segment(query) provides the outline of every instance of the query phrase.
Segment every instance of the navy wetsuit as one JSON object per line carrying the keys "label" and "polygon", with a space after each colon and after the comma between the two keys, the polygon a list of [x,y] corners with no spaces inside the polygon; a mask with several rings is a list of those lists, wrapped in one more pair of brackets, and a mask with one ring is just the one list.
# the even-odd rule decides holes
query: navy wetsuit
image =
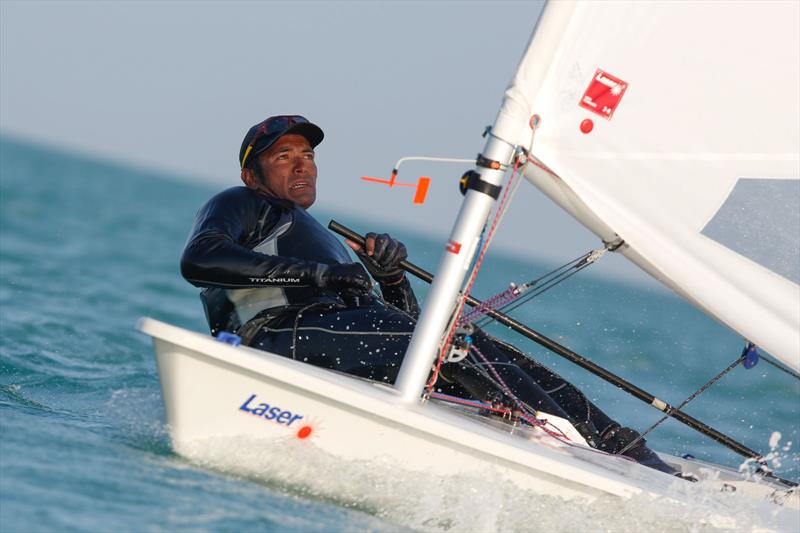
{"label": "navy wetsuit", "polygon": [[[199,211],[181,261],[181,272],[190,283],[203,288],[202,296],[212,335],[222,330],[237,332],[246,344],[318,366],[393,384],[419,314],[418,304],[407,278],[392,286],[381,285],[382,299],[373,294],[352,296],[324,289],[321,277],[326,265],[352,262],[347,250],[334,236],[302,208],[291,202],[272,198],[244,187],[233,187],[215,196]],[[625,445],[618,442],[621,428],[568,382],[520,353],[517,349],[476,330],[473,336],[475,345],[518,398],[533,408],[570,419],[589,442],[612,451]],[[483,401],[497,399],[500,387],[483,363],[472,355],[460,362],[443,364],[437,388]],[[642,441],[626,454],[664,471]],[[637,450],[649,452],[643,457],[636,456]]]}

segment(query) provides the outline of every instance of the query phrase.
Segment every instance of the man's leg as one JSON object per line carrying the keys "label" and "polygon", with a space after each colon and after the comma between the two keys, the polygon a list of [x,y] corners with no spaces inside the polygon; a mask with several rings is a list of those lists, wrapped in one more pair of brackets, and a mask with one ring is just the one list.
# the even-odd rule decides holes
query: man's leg
{"label": "man's leg", "polygon": [[[394,383],[415,326],[414,320],[402,313],[386,307],[364,307],[338,308],[322,305],[309,308],[298,314],[288,314],[270,322],[253,338],[249,345],[315,365],[379,381]],[[524,402],[534,409],[569,418],[538,384],[509,360],[508,356],[496,349],[490,338],[481,332],[475,332],[476,345],[490,359],[492,368],[506,385]],[[496,378],[483,362],[476,360],[462,363],[448,363],[443,366],[442,376],[467,392],[473,398],[486,400],[503,393]]]}
{"label": "man's leg", "polygon": [[[646,445],[646,441],[635,430],[622,426],[607,415],[594,404],[576,387],[555,373],[527,357],[510,344],[496,341],[497,348],[502,351],[545,390],[556,403],[569,415],[568,417],[583,436],[597,448],[612,454],[622,453],[640,463],[660,471],[671,474],[677,474],[677,471],[665,463],[651,450]],[[628,446],[635,441],[634,446]]]}
{"label": "man's leg", "polygon": [[249,345],[317,366],[379,381],[393,383],[397,376],[415,324],[407,315],[389,308],[379,307],[333,307],[326,304],[308,308],[299,313],[287,314],[271,321],[256,334]]}
{"label": "man's leg", "polygon": [[[570,420],[569,415],[551,398],[539,384],[523,371],[503,351],[499,350],[493,340],[481,331],[474,331],[473,336],[474,348],[470,350],[470,355],[462,361],[443,364],[441,372],[442,379],[447,382],[458,385],[465,390],[474,398],[484,401],[492,401],[499,396],[506,396],[504,389],[509,390],[518,400],[532,409],[546,412]],[[513,406],[512,398],[505,398],[505,402]]]}

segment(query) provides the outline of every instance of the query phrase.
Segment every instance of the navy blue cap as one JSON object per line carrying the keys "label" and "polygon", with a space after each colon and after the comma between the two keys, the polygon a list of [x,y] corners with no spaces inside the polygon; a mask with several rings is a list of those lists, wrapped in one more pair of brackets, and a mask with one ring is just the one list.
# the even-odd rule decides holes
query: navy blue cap
{"label": "navy blue cap", "polygon": [[250,128],[242,142],[239,155],[239,162],[242,169],[251,158],[263,152],[282,136],[290,133],[301,135],[307,139],[312,148],[321,143],[324,137],[324,133],[320,128],[303,117],[298,115],[280,115],[268,118]]}

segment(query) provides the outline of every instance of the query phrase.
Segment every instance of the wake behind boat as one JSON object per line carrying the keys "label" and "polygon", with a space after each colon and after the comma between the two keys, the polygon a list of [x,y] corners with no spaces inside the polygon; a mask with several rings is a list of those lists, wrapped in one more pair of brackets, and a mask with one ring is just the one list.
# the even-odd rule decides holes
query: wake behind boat
{"label": "wake behind boat", "polygon": [[[466,195],[394,388],[344,375],[146,319],[139,327],[154,338],[171,439],[176,452],[192,457],[203,440],[249,436],[270,447],[299,442],[348,461],[383,460],[406,469],[448,475],[458,471],[494,476],[536,493],[591,500],[607,494],[625,498],[640,494],[677,499],[692,497],[677,488],[687,482],[582,444],[556,422],[497,419],[482,408],[424,394],[433,362],[452,339],[477,267],[496,226],[487,224],[492,206],[516,185],[503,177],[514,168],[597,234],[609,249],[617,250],[685,298],[794,370],[800,369],[800,296],[796,216],[800,207],[799,109],[798,4],[731,4],[720,25],[718,3],[652,5],[557,2],[547,6],[518,69],[474,171],[464,179]],[[752,497],[753,506],[774,512],[780,529],[797,525],[800,497],[792,485],[764,474],[750,477],[722,467],[661,455],[669,464],[709,485]],[[756,98],[763,86],[771,88],[770,98]],[[770,208],[747,209],[757,201]],[[741,74],[757,67],[758,76]]]}

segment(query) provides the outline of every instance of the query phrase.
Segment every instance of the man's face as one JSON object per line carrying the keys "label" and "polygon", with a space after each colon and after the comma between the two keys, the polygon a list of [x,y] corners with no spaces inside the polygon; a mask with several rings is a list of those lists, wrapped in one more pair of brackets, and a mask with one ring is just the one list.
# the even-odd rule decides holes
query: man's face
{"label": "man's face", "polygon": [[316,196],[316,186],[317,170],[314,158],[314,152],[306,138],[296,134],[288,134],[281,137],[271,146],[258,156],[257,164],[261,170],[260,176],[251,170],[246,171],[244,177],[245,184],[250,188],[261,192],[272,197],[292,201],[304,208],[308,208],[314,203]]}

